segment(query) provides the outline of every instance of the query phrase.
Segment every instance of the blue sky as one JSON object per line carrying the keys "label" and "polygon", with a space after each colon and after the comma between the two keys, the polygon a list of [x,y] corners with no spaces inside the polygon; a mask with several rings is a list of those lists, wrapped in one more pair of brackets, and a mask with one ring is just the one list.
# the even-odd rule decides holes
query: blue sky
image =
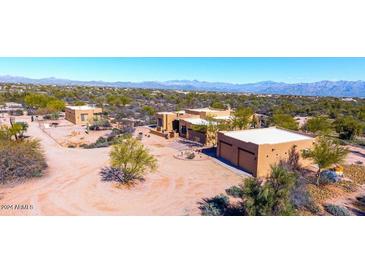
{"label": "blue sky", "polygon": [[132,81],[198,80],[202,81],[240,83],[250,83],[270,80],[290,83],[305,82],[312,82],[324,80],[365,80],[365,58],[218,58],[100,58],[24,58],[0,58],[0,75],[25,76],[23,77],[38,78],[52,77],[76,80]]}

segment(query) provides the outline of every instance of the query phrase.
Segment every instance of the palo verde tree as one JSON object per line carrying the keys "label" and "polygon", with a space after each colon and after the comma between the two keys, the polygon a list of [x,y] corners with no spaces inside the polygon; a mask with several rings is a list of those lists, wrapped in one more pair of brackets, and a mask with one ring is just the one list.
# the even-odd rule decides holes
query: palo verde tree
{"label": "palo verde tree", "polygon": [[332,139],[324,137],[320,137],[317,143],[315,143],[313,148],[302,152],[302,157],[311,159],[314,163],[318,165],[317,179],[316,183],[319,184],[320,180],[321,172],[325,169],[330,167],[333,165],[341,163],[345,158],[348,153],[347,149],[340,145]]}
{"label": "palo verde tree", "polygon": [[273,115],[272,120],[272,121],[276,126],[291,130],[298,130],[298,125],[297,121],[295,121],[294,117],[290,116],[292,115],[286,114],[277,113]]}
{"label": "palo verde tree", "polygon": [[317,117],[313,117],[309,119],[308,120],[303,127],[303,129],[309,132],[316,134],[325,135],[329,133],[331,131],[332,127],[331,121],[327,118],[323,116],[319,116]]}
{"label": "palo verde tree", "polygon": [[210,105],[210,107],[217,109],[225,109],[227,108],[225,104],[223,102],[219,101],[213,101]]}
{"label": "palo verde tree", "polygon": [[249,128],[252,122],[253,115],[254,113],[252,109],[250,108],[243,107],[239,107],[234,111],[232,121],[232,127],[235,128],[240,129],[240,130]]}
{"label": "palo verde tree", "polygon": [[113,145],[110,154],[110,160],[112,168],[119,169],[123,174],[123,183],[127,183],[135,179],[142,179],[144,174],[148,171],[152,171],[156,170],[157,166],[157,161],[153,155],[152,156],[146,147],[139,141],[134,138],[125,138],[127,139],[122,139],[117,143]]}
{"label": "palo verde tree", "polygon": [[65,102],[62,100],[55,98],[57,97],[50,96],[46,94],[36,93],[31,93],[27,95],[26,95],[24,99],[25,104],[29,107],[34,108],[32,109],[37,109],[40,114],[55,113],[59,112],[64,110],[65,106]]}
{"label": "palo verde tree", "polygon": [[344,116],[336,120],[334,123],[336,131],[339,135],[340,140],[341,139],[349,140],[353,140],[357,137],[356,136],[360,135],[364,127],[362,123],[352,117],[348,116]]}

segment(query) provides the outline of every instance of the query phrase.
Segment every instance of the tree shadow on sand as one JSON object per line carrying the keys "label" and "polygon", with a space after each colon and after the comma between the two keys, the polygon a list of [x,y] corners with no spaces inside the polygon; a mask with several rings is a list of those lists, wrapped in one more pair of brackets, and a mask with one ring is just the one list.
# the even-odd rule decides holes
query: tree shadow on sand
{"label": "tree shadow on sand", "polygon": [[353,207],[348,209],[355,215],[358,216],[365,216],[365,195],[363,196],[359,196],[355,198],[357,199],[353,201],[352,204]]}

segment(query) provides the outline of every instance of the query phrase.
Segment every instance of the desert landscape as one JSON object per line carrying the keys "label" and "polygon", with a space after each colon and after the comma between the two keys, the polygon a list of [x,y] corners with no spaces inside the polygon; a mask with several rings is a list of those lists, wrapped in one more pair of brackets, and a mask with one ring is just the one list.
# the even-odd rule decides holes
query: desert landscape
{"label": "desert landscape", "polygon": [[[30,179],[23,182],[0,186],[0,194],[1,204],[24,205],[30,205],[32,209],[16,210],[1,210],[0,215],[200,215],[198,207],[202,199],[222,193],[226,188],[241,183],[245,175],[238,170],[234,171],[219,164],[213,159],[190,161],[179,160],[174,157],[185,146],[172,140],[165,140],[157,136],[151,135],[142,139],[143,144],[147,146],[151,152],[158,160],[158,170],[145,176],[145,181],[130,188],[111,183],[101,182],[99,174],[100,169],[108,164],[108,156],[109,148],[88,149],[63,147],[41,129],[38,122],[30,122],[30,117],[21,117],[16,120],[28,122],[29,127],[27,135],[40,139],[47,158],[48,168],[44,177]],[[140,127],[135,132],[149,133],[147,128]]]}

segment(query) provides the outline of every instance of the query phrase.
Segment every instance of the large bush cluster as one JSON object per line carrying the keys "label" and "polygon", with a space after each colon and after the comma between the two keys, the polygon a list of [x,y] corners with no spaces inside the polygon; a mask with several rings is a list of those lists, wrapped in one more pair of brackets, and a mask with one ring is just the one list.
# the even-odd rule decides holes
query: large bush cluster
{"label": "large bush cluster", "polygon": [[8,182],[31,177],[37,177],[42,175],[44,171],[47,167],[46,161],[43,153],[37,140],[24,140],[20,141],[6,140],[0,140],[0,183],[4,184]]}

